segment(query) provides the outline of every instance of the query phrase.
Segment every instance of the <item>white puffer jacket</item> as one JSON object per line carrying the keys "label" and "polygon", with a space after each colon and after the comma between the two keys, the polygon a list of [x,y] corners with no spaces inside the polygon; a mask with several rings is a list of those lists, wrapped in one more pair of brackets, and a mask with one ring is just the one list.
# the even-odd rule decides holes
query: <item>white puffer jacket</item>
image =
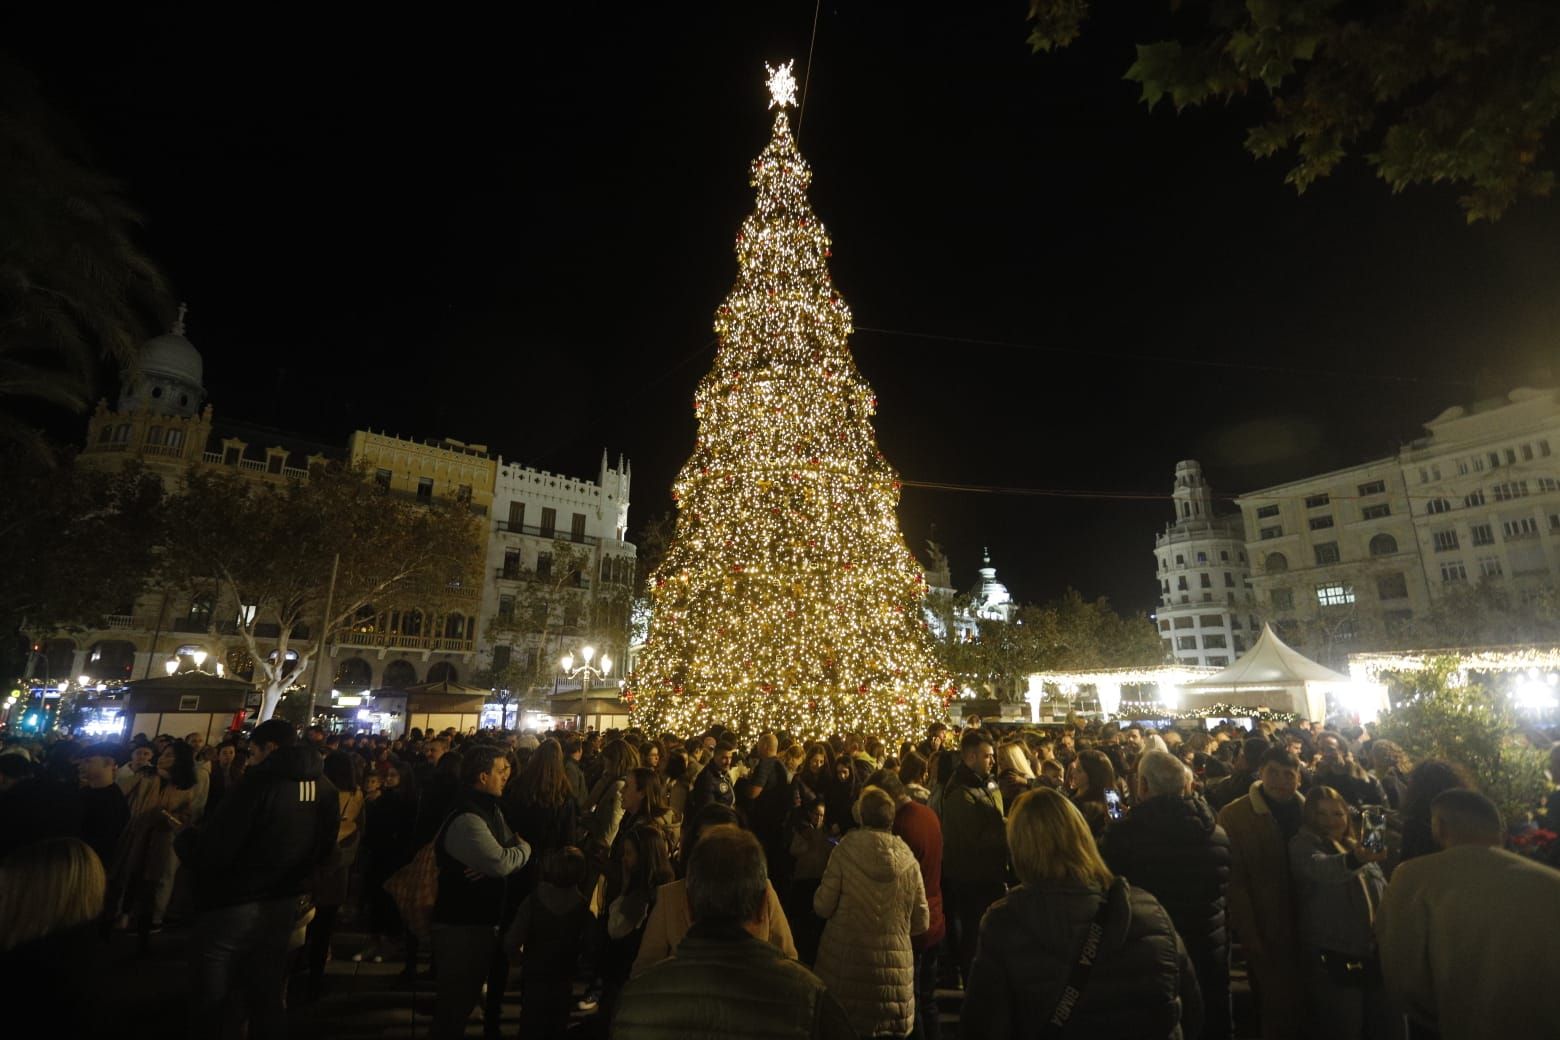
{"label": "white puffer jacket", "polygon": [[914,968],[911,936],[924,932],[929,925],[929,908],[918,863],[903,840],[886,830],[856,828],[847,833],[831,855],[814,900],[814,912],[827,919],[814,970],[846,1011],[856,1035],[909,1035],[914,1023]]}

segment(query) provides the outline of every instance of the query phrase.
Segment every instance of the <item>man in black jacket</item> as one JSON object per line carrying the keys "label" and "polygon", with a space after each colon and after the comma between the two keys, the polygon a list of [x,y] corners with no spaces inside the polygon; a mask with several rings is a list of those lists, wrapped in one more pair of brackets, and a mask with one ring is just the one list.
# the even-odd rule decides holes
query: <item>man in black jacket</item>
{"label": "man in black jacket", "polygon": [[1261,758],[1273,746],[1266,738],[1258,736],[1249,738],[1242,742],[1240,751],[1235,761],[1233,773],[1215,785],[1210,785],[1206,790],[1206,799],[1215,812],[1247,793],[1252,785],[1259,779],[1257,775]]}
{"label": "man in black jacket", "polygon": [[340,809],[337,790],[323,776],[323,757],[312,747],[299,743],[293,725],[280,718],[261,723],[253,733],[250,763],[242,779],[198,829],[187,829],[178,839],[180,858],[192,868],[197,919],[192,945],[191,1036],[236,1035],[233,1022],[225,1019],[233,992],[242,987],[252,1040],[286,1036],[286,1017],[283,1001],[288,944],[308,877],[335,849]]}
{"label": "man in black jacket", "polygon": [[[1155,896],[1168,914],[1184,944],[1198,980],[1204,1006],[1203,1039],[1230,1040],[1232,1028],[1229,986],[1229,945],[1225,911],[1230,862],[1229,840],[1205,801],[1190,792],[1192,774],[1173,756],[1161,751],[1147,751],[1138,765],[1138,804],[1126,818],[1112,824],[1105,836],[1102,853],[1111,871]],[[1185,1040],[1196,1040],[1196,1034],[1188,1034]]]}
{"label": "man in black jacket", "polygon": [[688,814],[690,818],[705,806],[711,804],[720,804],[729,807],[735,807],[735,790],[729,771],[735,749],[735,745],[722,740],[716,747],[710,760],[700,772],[693,785],[688,802]]}

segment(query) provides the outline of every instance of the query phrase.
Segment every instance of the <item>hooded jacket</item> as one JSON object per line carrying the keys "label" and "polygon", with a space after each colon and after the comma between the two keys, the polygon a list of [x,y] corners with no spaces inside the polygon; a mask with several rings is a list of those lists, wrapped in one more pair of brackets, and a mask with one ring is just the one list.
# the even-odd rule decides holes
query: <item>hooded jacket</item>
{"label": "hooded jacket", "polygon": [[1226,960],[1229,944],[1226,917],[1226,897],[1231,857],[1229,839],[1202,797],[1165,795],[1147,799],[1108,830],[1101,851],[1111,871],[1153,895],[1169,915],[1194,962]]}
{"label": "hooded jacket", "polygon": [[904,840],[887,831],[858,827],[844,836],[830,858],[814,900],[814,911],[826,920],[814,969],[843,1007],[857,1036],[908,1035],[914,1022],[914,958],[910,937],[926,932],[931,918],[919,864]]}
{"label": "hooded jacket", "polygon": [[195,904],[201,910],[301,894],[312,871],[334,853],[339,822],[338,790],[323,776],[323,757],[310,746],[298,744],[273,750],[261,762],[250,768],[199,828],[186,831],[180,849],[193,855]]}
{"label": "hooded jacket", "polygon": [[1019,886],[992,905],[985,915],[961,1013],[963,1034],[993,1040],[1034,1036],[1055,1011],[1102,898],[1109,900],[1099,952],[1062,1035],[1127,1040],[1172,1040],[1199,1034],[1203,1008],[1192,964],[1167,914],[1150,893],[1122,882],[1103,895],[1098,889],[1066,882]]}

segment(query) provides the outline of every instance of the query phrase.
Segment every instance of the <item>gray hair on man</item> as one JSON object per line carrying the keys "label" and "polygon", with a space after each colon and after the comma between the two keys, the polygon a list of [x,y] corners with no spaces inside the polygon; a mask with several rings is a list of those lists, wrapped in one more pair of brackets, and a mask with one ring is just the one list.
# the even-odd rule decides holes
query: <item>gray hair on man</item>
{"label": "gray hair on man", "polygon": [[1186,766],[1169,752],[1155,750],[1144,752],[1137,762],[1137,774],[1148,798],[1166,795],[1178,796],[1184,794],[1191,774]]}

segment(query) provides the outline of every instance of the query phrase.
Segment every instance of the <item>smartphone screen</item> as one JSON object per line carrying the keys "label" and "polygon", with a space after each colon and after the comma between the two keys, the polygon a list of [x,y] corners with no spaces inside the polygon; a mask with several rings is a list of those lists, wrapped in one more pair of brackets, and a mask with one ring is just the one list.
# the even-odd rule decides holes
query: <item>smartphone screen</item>
{"label": "smartphone screen", "polygon": [[1123,815],[1120,802],[1121,802],[1119,793],[1113,789],[1107,789],[1105,792],[1105,799],[1107,807],[1107,813],[1111,819],[1121,819]]}

